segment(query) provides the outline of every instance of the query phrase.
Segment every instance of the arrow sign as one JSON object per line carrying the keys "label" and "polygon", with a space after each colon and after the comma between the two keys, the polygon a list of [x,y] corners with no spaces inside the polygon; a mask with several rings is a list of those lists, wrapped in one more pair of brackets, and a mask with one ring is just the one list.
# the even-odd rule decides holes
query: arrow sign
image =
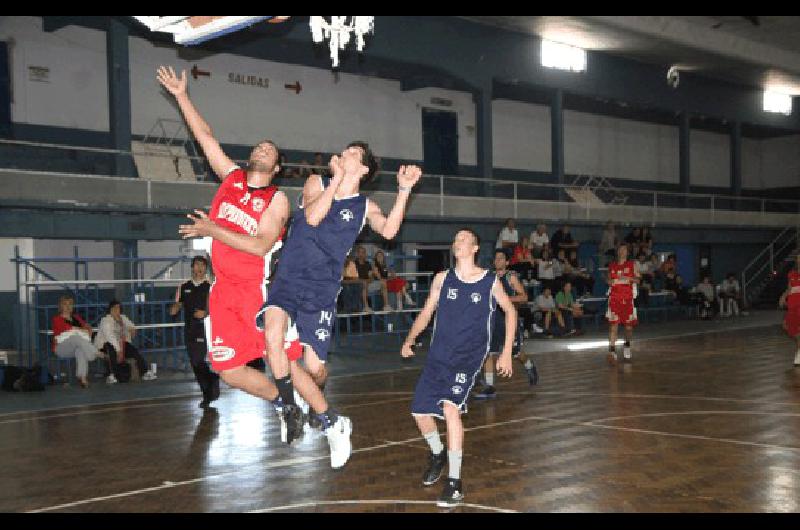
{"label": "arrow sign", "polygon": [[197,80],[199,76],[210,77],[212,77],[211,76],[210,72],[201,70],[195,64],[191,70],[192,77],[196,80]]}
{"label": "arrow sign", "polygon": [[299,81],[297,81],[293,84],[284,84],[285,88],[290,90],[294,90],[296,94],[298,94],[302,91],[302,87]]}

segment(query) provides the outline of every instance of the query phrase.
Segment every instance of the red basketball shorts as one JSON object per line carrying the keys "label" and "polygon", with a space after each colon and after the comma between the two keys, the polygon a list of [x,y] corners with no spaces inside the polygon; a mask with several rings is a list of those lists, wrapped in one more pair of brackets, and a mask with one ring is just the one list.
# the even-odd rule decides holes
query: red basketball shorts
{"label": "red basketball shorts", "polygon": [[788,335],[792,337],[795,337],[800,334],[800,304],[797,305],[789,306],[784,318],[783,326]]}
{"label": "red basketball shorts", "polygon": [[626,297],[610,296],[608,302],[608,307],[606,317],[611,324],[622,324],[626,326],[633,326],[638,324],[636,309],[634,305],[634,299],[631,297]]}
{"label": "red basketball shorts", "polygon": [[265,292],[260,282],[232,282],[222,279],[218,276],[210,291],[209,300],[209,312],[205,321],[206,337],[211,365],[214,371],[219,372],[242,366],[255,359],[265,356],[265,341],[264,332],[256,328],[255,317],[265,300]]}

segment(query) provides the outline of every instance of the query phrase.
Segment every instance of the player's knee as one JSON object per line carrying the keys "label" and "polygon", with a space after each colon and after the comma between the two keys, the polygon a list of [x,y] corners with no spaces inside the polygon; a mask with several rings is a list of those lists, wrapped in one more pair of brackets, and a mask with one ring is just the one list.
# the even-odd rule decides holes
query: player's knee
{"label": "player's knee", "polygon": [[316,384],[320,387],[324,385],[326,381],[328,376],[328,372],[326,367],[324,364],[320,363],[317,367],[309,372],[312,378]]}

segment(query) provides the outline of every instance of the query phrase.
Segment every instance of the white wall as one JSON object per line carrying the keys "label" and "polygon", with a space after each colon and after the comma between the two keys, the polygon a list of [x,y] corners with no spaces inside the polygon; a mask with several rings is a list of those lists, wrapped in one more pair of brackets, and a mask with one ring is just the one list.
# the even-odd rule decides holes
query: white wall
{"label": "white wall", "polygon": [[793,187],[800,186],[800,135],[781,137],[761,140],[743,139],[742,166],[742,175],[743,187],[752,189],[782,187]]}
{"label": "white wall", "polygon": [[[42,32],[42,17],[22,16],[2,16],[0,20],[0,40],[9,41],[10,49],[12,88],[12,121],[21,123],[68,127],[104,131],[109,130],[108,109],[108,91],[105,32],[73,27],[68,27],[49,34]],[[28,69],[29,65],[50,68],[49,83],[30,81]]]}
{"label": "white wall", "polygon": [[697,130],[692,130],[690,134],[690,181],[692,186],[700,186],[729,187],[731,166],[730,153],[730,136],[726,135]]}
{"label": "white wall", "polygon": [[546,106],[529,104],[507,100],[494,100],[492,104],[493,162],[495,167],[500,168],[547,172],[551,171],[551,152],[550,109]]}
{"label": "white wall", "polygon": [[599,175],[613,178],[672,183],[679,183],[679,152],[677,128],[564,110],[565,173]]}
{"label": "white wall", "polygon": [[[14,259],[14,249],[15,245],[19,245],[19,252],[21,257],[29,257],[33,255],[33,240],[29,238],[21,238],[17,239],[11,238],[0,238],[0,291],[16,291],[16,275],[15,271],[16,265],[8,260]],[[24,282],[24,275],[20,280]]]}

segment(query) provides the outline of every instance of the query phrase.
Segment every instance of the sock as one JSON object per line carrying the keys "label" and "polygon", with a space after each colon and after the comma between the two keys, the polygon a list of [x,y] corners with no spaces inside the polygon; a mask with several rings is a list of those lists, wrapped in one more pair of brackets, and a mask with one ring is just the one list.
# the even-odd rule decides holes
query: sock
{"label": "sock", "polygon": [[423,435],[426,441],[434,454],[439,455],[443,451],[444,447],[441,441],[438,431],[435,430]]}
{"label": "sock", "polygon": [[494,372],[488,372],[490,373],[485,373],[485,378],[487,386],[493,386],[494,384]]}
{"label": "sock", "polygon": [[317,414],[317,416],[321,423],[323,431],[335,424],[338,418],[337,414],[334,410],[329,408],[327,411]]}
{"label": "sock", "polygon": [[524,365],[527,370],[529,370],[533,368],[533,362],[529,359],[525,361]]}
{"label": "sock", "polygon": [[280,397],[285,405],[295,405],[294,393],[290,375],[286,375],[288,376],[282,378],[276,379],[276,385],[278,389]]}
{"label": "sock", "polygon": [[462,459],[462,451],[460,450],[456,451],[452,450],[448,450],[448,478],[451,479],[456,480],[460,479],[460,475]]}

